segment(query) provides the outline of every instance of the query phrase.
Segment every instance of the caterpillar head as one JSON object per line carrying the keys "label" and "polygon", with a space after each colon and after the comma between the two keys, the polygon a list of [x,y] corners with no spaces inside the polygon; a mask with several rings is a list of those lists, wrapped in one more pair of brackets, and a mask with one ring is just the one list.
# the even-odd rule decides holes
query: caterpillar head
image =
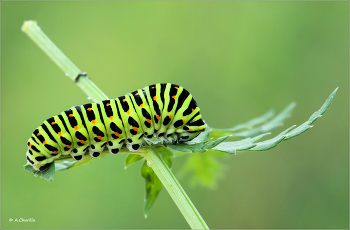
{"label": "caterpillar head", "polygon": [[47,157],[48,155],[48,153],[43,150],[38,144],[29,139],[27,142],[28,146],[28,148],[26,154],[26,158],[28,163],[33,166],[34,169],[40,171],[44,171],[50,167],[54,160],[52,157]]}

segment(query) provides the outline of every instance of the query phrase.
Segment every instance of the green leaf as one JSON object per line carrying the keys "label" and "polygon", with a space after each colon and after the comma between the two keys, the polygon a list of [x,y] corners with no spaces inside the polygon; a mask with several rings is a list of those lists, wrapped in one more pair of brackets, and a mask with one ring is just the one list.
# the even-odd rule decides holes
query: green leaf
{"label": "green leaf", "polygon": [[141,174],[143,178],[144,178],[146,183],[145,182],[146,191],[145,200],[144,213],[146,219],[147,217],[148,211],[150,210],[158,196],[158,195],[162,188],[162,184],[157,176],[154,172],[152,168],[147,165],[147,161],[145,161],[141,169]]}
{"label": "green leaf", "polygon": [[268,112],[261,116],[253,119],[247,122],[240,124],[239,124],[232,128],[232,131],[236,131],[244,129],[250,129],[255,126],[261,124],[265,122],[272,117],[275,113],[274,109],[272,109],[268,111]]}
{"label": "green leaf", "polygon": [[261,133],[263,133],[271,131],[276,128],[283,125],[283,123],[286,119],[290,117],[290,115],[296,104],[295,102],[294,102],[290,104],[283,110],[274,118],[268,122],[263,125],[259,127],[244,131],[240,132],[233,133],[233,136],[238,137],[249,137],[257,135]]}
{"label": "green leaf", "polygon": [[[145,177],[146,187],[145,203],[144,212],[146,219],[147,217],[148,211],[150,210],[158,196],[158,195],[162,188],[162,184],[159,179],[157,175],[154,172],[152,168],[148,166],[147,161],[145,161],[141,169],[141,174],[144,179]],[[160,154],[170,169],[172,165],[172,163],[171,157],[173,157],[173,152],[167,148],[163,147],[157,148],[159,149],[154,148],[158,154]]]}
{"label": "green leaf", "polygon": [[223,156],[212,151],[209,151],[205,153],[192,153],[188,158],[186,163],[179,173],[179,177],[185,178],[184,177],[188,178],[191,186],[194,187],[198,184],[206,187],[213,188],[217,187],[217,181],[223,174],[225,168],[223,164],[218,161],[218,158]]}
{"label": "green leaf", "polygon": [[[256,141],[267,135],[268,134],[263,134],[253,138],[248,138],[240,141],[232,142],[225,142],[220,144],[213,149],[230,153],[236,153],[236,151],[241,150],[258,151],[262,151],[270,149],[276,146],[281,142],[288,139],[292,138],[304,132],[314,126],[310,125],[317,119],[322,116],[322,115],[327,109],[330,105],[338,88],[331,93],[331,94],[321,108],[317,111],[310,117],[308,121],[297,127],[295,125],[282,132],[274,138],[258,143],[253,143]],[[277,119],[271,123],[278,123],[282,122],[291,109],[287,107],[280,115],[276,117]],[[268,125],[268,127],[272,127],[274,125]]]}
{"label": "green leaf", "polygon": [[24,169],[28,171],[33,173],[36,176],[38,176],[45,180],[49,181],[53,181],[54,180],[55,170],[55,164],[51,164],[51,165],[47,170],[43,171],[38,171],[34,169],[32,165],[28,164],[26,164],[25,166],[24,164]]}
{"label": "green leaf", "polygon": [[244,123],[239,124],[232,128],[224,129],[220,129],[212,128],[212,133],[211,131],[212,136],[218,136],[229,135],[233,133],[234,132],[242,130],[249,130],[253,129],[254,126],[264,123],[273,116],[275,112],[274,111],[273,109],[272,109],[268,111],[268,112],[261,116],[248,121]]}
{"label": "green leaf", "polygon": [[74,161],[64,161],[62,162],[56,162],[55,165],[55,169],[56,171],[60,171],[71,168],[76,162]]}
{"label": "green leaf", "polygon": [[258,144],[254,143],[254,142],[261,139],[266,136],[270,134],[271,133],[266,133],[257,136],[253,138],[249,138],[251,137],[238,141],[230,142],[223,142],[217,146],[212,149],[230,153],[231,154],[236,154],[236,151],[239,150],[247,150],[256,146]]}
{"label": "green leaf", "polygon": [[141,155],[137,154],[128,154],[128,155],[125,160],[125,169],[130,165],[135,162],[139,161],[140,160],[144,158]]}
{"label": "green leaf", "polygon": [[[211,149],[234,154],[238,151],[248,150],[251,151],[261,151],[270,149],[274,147],[284,140],[286,140],[298,135],[310,128],[312,123],[323,114],[330,105],[337,89],[336,89],[328,98],[321,108],[310,117],[308,121],[297,127],[293,126],[280,133],[280,134],[273,138],[262,142],[254,143],[271,133],[265,133],[252,138],[250,137],[239,141],[223,142]],[[190,174],[191,185],[198,183],[206,186],[215,186],[216,181],[221,175],[223,170],[222,167],[215,158],[217,156],[211,153],[192,153],[190,156],[185,166],[181,172],[181,175]],[[271,121],[264,125],[266,131],[275,128],[277,124],[281,124],[289,115],[295,104],[292,103]],[[201,143],[197,143],[198,146]],[[188,146],[186,150],[189,150]]]}
{"label": "green leaf", "polygon": [[[69,169],[78,167],[86,164],[90,164],[95,158],[89,155],[85,155],[83,160],[79,161],[70,161],[58,162],[54,163],[57,165],[56,171],[60,171]],[[96,158],[102,158],[105,156],[101,154],[101,155]]]}
{"label": "green leaf", "polygon": [[221,143],[222,142],[230,136],[224,136],[212,141],[211,139],[210,139],[203,142],[196,143],[192,142],[183,143],[183,144],[173,145],[169,145],[167,146],[175,150],[185,152],[205,152]]}
{"label": "green leaf", "polygon": [[257,146],[250,149],[248,150],[255,151],[261,151],[270,149],[276,146],[285,138],[286,134],[287,133],[295,127],[297,125],[294,125],[281,133],[274,138],[261,142],[257,143]]}
{"label": "green leaf", "polygon": [[288,133],[287,134],[285,140],[292,138],[300,134],[313,127],[311,124],[317,120],[317,119],[323,115],[330,105],[338,89],[338,86],[331,94],[327,99],[326,101],[319,110],[314,113],[309,119],[309,120],[304,123]]}

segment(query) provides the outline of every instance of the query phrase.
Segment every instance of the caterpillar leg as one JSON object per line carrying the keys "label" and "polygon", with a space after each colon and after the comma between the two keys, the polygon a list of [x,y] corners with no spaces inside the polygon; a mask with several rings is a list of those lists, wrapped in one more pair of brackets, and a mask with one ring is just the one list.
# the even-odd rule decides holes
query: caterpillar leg
{"label": "caterpillar leg", "polygon": [[173,133],[171,134],[167,134],[167,141],[172,144],[175,145],[178,143],[179,137],[177,133]]}
{"label": "caterpillar leg", "polygon": [[127,143],[127,145],[126,145],[129,151],[134,152],[138,151],[141,147],[142,146],[142,142],[140,143]]}
{"label": "caterpillar leg", "polygon": [[93,157],[97,157],[100,156],[100,155],[103,151],[105,147],[107,144],[107,142],[105,142],[101,144],[99,143],[94,144],[96,145],[91,145],[89,151],[89,155]]}
{"label": "caterpillar leg", "polygon": [[115,154],[119,153],[119,152],[123,145],[125,141],[125,139],[120,140],[116,139],[117,140],[109,140],[107,144],[108,149],[111,154]]}
{"label": "caterpillar leg", "polygon": [[115,154],[119,153],[120,149],[118,148],[114,148],[116,149],[109,149],[109,151],[111,154]]}
{"label": "caterpillar leg", "polygon": [[73,149],[70,153],[70,154],[73,158],[76,161],[80,161],[84,159],[84,155],[88,148],[88,145],[87,147],[83,149],[82,147],[78,147]]}

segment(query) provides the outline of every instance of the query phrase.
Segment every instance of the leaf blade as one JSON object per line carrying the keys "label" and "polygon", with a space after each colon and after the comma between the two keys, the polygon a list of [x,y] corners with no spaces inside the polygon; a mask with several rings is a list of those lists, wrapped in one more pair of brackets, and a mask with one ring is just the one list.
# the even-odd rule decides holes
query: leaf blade
{"label": "leaf blade", "polygon": [[125,159],[125,167],[124,167],[125,169],[133,163],[134,163],[143,159],[143,157],[141,155],[137,154],[128,154],[128,155]]}
{"label": "leaf blade", "polygon": [[147,165],[146,159],[141,169],[141,176],[145,179],[145,183],[146,193],[145,198],[144,213],[146,219],[148,214],[148,213],[158,196],[162,188],[162,184],[159,179],[157,175],[154,172],[152,168]]}
{"label": "leaf blade", "polygon": [[53,162],[48,169],[44,171],[38,171],[34,169],[32,165],[28,164],[24,165],[24,169],[28,171],[33,173],[36,176],[38,176],[43,179],[48,181],[52,181],[54,180],[55,172],[55,165]]}

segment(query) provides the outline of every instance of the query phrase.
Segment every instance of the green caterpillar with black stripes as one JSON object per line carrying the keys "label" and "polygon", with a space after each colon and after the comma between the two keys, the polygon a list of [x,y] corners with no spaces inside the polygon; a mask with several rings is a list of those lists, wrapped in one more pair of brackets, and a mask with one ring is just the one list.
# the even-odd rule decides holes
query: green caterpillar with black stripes
{"label": "green caterpillar with black stripes", "polygon": [[203,131],[205,131],[205,124],[201,117],[200,110],[192,96],[187,90],[180,86],[168,83],[166,84],[154,84],[117,98],[109,100],[105,100],[99,103],[91,103],[80,106],[75,106],[63,112],[44,121],[42,125],[35,129],[32,135],[27,142],[28,147],[26,155],[28,162],[32,165],[35,170],[44,171],[58,158],[69,154],[77,161],[81,161],[88,150],[91,157],[98,157],[106,146],[111,154],[117,154],[124,145],[131,151],[138,151],[142,146],[143,138],[157,138],[165,147],[167,143],[175,144],[192,140]]}

